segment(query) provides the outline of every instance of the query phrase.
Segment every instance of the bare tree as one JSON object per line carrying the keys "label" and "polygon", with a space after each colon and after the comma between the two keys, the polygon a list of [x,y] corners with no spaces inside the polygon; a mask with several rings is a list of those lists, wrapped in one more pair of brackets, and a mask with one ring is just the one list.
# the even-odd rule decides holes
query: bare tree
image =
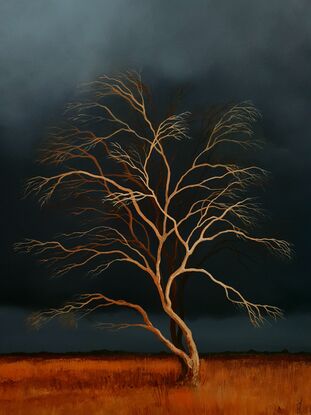
{"label": "bare tree", "polygon": [[178,158],[178,148],[184,149],[182,142],[194,143],[188,134],[187,112],[169,116],[157,124],[150,118],[146,97],[149,93],[136,72],[130,72],[116,77],[102,76],[86,86],[91,92],[86,98],[66,106],[67,125],[52,130],[47,144],[40,154],[40,163],[54,165],[58,170],[55,175],[34,177],[27,181],[26,194],[36,194],[41,205],[45,205],[55,195],[72,200],[73,212],[84,224],[84,228],[48,241],[29,239],[16,244],[16,250],[40,255],[42,261],[53,267],[57,276],[82,268],[97,276],[119,261],[128,263],[145,273],[154,285],[164,313],[182,333],[186,348],[178,347],[153,324],[146,309],[127,300],[115,299],[104,293],[85,293],[76,301],[68,303],[60,308],[35,313],[32,318],[33,325],[38,325],[57,316],[75,311],[85,314],[114,305],[134,310],[141,316],[141,322],[105,325],[114,328],[141,327],[153,333],[166,345],[168,349],[182,360],[187,369],[186,380],[197,385],[199,377],[199,355],[191,330],[172,305],[172,287],[185,275],[199,274],[221,287],[227,300],[245,309],[253,326],[259,326],[267,316],[277,319],[283,312],[277,307],[250,301],[226,278],[215,276],[205,266],[197,266],[199,256],[208,250],[213,242],[230,237],[261,245],[282,256],[290,257],[290,247],[287,242],[269,237],[258,237],[251,232],[254,221],[260,211],[253,198],[246,195],[247,189],[265,176],[265,171],[257,166],[242,167],[236,164],[224,162],[211,162],[209,157],[215,149],[230,146],[248,147],[254,144],[252,126],[259,116],[258,111],[249,102],[228,106],[208,131],[204,141],[188,165],[183,165]]}

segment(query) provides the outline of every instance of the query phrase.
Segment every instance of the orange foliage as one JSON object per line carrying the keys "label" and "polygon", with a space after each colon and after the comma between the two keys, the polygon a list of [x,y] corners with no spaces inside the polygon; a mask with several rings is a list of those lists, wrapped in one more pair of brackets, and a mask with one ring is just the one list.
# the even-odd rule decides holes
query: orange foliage
{"label": "orange foliage", "polygon": [[178,362],[172,357],[109,356],[101,357],[43,357],[4,357],[0,359],[0,415],[158,415],[190,415],[209,414],[213,415],[228,414],[240,415],[299,414],[304,415],[311,414],[311,358],[302,356],[278,355],[245,356],[221,356],[202,359],[201,374],[201,387],[195,388],[175,385],[179,372]]}

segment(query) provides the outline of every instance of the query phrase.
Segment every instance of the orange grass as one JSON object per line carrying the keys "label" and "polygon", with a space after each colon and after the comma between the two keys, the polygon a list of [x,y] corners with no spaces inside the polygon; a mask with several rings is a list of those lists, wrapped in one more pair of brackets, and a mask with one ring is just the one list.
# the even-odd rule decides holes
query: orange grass
{"label": "orange grass", "polygon": [[190,415],[209,414],[213,415],[228,414],[240,415],[299,414],[304,415],[311,414],[311,357],[289,355],[217,356],[202,359],[201,376],[201,386],[196,389],[175,385],[179,370],[178,362],[172,357],[117,356],[98,357],[4,357],[0,358],[0,415],[128,415],[150,415],[157,414],[166,415],[185,414]]}

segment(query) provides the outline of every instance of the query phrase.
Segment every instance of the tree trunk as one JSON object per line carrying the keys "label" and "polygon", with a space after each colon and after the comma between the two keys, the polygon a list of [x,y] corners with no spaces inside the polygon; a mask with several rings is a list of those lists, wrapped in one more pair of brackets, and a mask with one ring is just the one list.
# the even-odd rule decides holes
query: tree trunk
{"label": "tree trunk", "polygon": [[[192,333],[190,329],[182,318],[176,313],[172,307],[172,302],[168,294],[170,289],[167,289],[166,298],[164,298],[163,294],[160,289],[159,291],[162,303],[163,309],[170,319],[175,322],[176,326],[180,329],[182,334],[181,339],[184,338],[186,350],[182,350],[185,348],[180,348],[173,344],[173,342],[167,342],[171,345],[167,346],[178,356],[183,360],[186,366],[186,370],[184,372],[184,376],[180,383],[194,386],[198,386],[199,382],[199,374],[200,364],[198,351]],[[181,377],[183,374],[183,365],[181,365],[182,370]]]}
{"label": "tree trunk", "polygon": [[196,353],[192,355],[187,365],[182,366],[182,370],[180,383],[184,385],[187,385],[197,387],[199,384],[200,379],[199,378],[200,365],[199,356],[197,352]]}
{"label": "tree trunk", "polygon": [[189,358],[181,364],[181,383],[190,385],[194,386],[198,386],[199,382],[199,377],[200,363],[199,356],[196,344],[193,338],[191,330],[187,326],[183,320],[181,325],[179,322],[178,326],[182,331],[183,335],[186,345],[187,350],[186,352]]}

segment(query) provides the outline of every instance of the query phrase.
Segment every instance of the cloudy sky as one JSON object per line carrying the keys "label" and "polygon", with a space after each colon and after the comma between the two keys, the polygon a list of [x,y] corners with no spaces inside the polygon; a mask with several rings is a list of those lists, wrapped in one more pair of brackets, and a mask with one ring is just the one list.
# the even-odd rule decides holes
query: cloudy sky
{"label": "cloudy sky", "polygon": [[[311,3],[307,0],[270,0],[262,1],[236,0],[190,1],[116,0],[52,0],[47,2],[12,0],[0,3],[0,126],[2,182],[1,230],[0,329],[0,352],[20,351],[117,349],[122,350],[158,350],[162,347],[148,334],[135,332],[135,336],[122,333],[97,332],[92,327],[92,319],[80,323],[75,330],[66,330],[58,324],[51,324],[34,333],[25,326],[25,318],[31,311],[59,303],[85,286],[96,289],[102,286],[100,281],[86,282],[82,275],[70,275],[63,280],[50,278],[46,270],[30,258],[14,254],[11,247],[14,242],[30,236],[37,237],[55,229],[64,221],[39,208],[34,200],[21,200],[22,182],[37,171],[34,161],[37,149],[46,134],[46,128],[60,120],[64,104],[74,96],[78,84],[102,73],[110,74],[127,69],[139,69],[155,94],[162,97],[175,88],[184,88],[184,107],[191,108],[250,100],[258,107],[263,116],[259,127],[265,138],[265,147],[257,157],[261,165],[271,171],[271,178],[260,196],[269,214],[265,228],[272,234],[293,242],[295,255],[290,263],[266,256],[243,271],[236,269],[235,273],[244,273],[246,293],[280,306],[285,310],[286,319],[258,330],[251,327],[243,315],[226,304],[221,295],[205,282],[196,278],[187,293],[186,305],[201,351],[261,349],[266,350],[311,350],[311,281],[310,277],[311,187],[309,182],[311,175],[310,103],[311,97]],[[152,300],[148,285],[141,284],[135,292],[117,280],[110,289],[115,290],[121,285],[136,297]],[[161,326],[167,327],[155,308],[151,310]],[[109,315],[112,319],[124,318],[117,312]],[[233,269],[230,262],[224,268]],[[137,337],[139,346],[132,340]]]}

